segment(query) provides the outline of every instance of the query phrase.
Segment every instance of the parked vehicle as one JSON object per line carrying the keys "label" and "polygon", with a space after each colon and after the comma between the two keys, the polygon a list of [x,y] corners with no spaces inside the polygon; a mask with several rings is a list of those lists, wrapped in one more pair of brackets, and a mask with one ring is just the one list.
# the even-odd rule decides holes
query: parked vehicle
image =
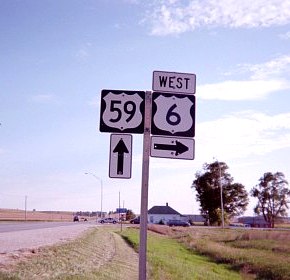
{"label": "parked vehicle", "polygon": [[188,223],[189,222],[179,220],[169,220],[167,224],[167,225],[171,227],[174,226],[180,226],[187,227],[191,225]]}
{"label": "parked vehicle", "polygon": [[75,222],[79,222],[79,218],[76,214],[73,218],[74,223]]}
{"label": "parked vehicle", "polygon": [[230,223],[230,225],[228,226],[232,227],[236,227],[247,228],[251,228],[251,225],[249,224],[235,223]]}
{"label": "parked vehicle", "polygon": [[104,218],[98,221],[103,224],[106,223],[111,223],[116,224],[117,222],[117,220],[113,218],[109,218],[111,217],[107,218]]}
{"label": "parked vehicle", "polygon": [[136,217],[134,219],[130,220],[130,223],[133,224],[140,224],[140,216]]}

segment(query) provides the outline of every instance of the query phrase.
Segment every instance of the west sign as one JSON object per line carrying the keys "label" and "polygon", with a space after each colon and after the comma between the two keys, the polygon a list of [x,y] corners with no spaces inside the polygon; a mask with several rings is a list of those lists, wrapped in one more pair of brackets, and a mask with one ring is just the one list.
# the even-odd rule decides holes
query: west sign
{"label": "west sign", "polygon": [[153,74],[153,83],[152,85],[153,91],[164,92],[171,92],[178,93],[193,94],[195,93],[196,85],[196,76],[195,74],[185,73],[169,72],[159,71],[154,71]]}

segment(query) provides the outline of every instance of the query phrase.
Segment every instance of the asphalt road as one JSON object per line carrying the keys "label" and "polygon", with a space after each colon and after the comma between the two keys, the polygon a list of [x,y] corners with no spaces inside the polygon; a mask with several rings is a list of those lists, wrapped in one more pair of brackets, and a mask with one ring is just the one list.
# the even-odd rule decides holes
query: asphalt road
{"label": "asphalt road", "polygon": [[96,223],[82,222],[11,222],[0,222],[0,269],[7,264],[21,259],[28,254],[29,255],[37,251],[38,248],[45,246],[49,246],[69,241],[76,238],[86,230],[96,227]]}
{"label": "asphalt road", "polygon": [[65,226],[77,225],[81,223],[87,223],[85,222],[75,222],[77,223],[69,222],[0,222],[0,233],[9,232],[21,231],[26,230],[31,230],[48,228],[52,228],[56,227]]}

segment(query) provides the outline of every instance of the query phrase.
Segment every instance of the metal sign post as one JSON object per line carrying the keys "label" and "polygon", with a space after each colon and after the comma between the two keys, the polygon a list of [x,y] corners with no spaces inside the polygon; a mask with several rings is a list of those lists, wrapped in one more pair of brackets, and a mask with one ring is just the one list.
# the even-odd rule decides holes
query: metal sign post
{"label": "metal sign post", "polygon": [[[112,132],[110,148],[110,166],[109,177],[114,178],[122,178],[127,179],[131,178],[132,152],[132,135],[125,135],[128,133],[136,133],[143,134],[143,151],[142,174],[140,219],[139,258],[139,280],[146,280],[147,276],[147,234],[148,212],[148,190],[150,149],[152,157],[158,157],[180,159],[194,159],[195,114],[195,100],[196,74],[159,71],[154,71],[152,89],[156,92],[146,91],[102,90],[101,97],[100,120],[100,132]],[[151,133],[154,135],[151,142]]]}
{"label": "metal sign post", "polygon": [[146,91],[145,96],[145,112],[144,121],[145,129],[144,127],[143,146],[143,153],[142,174],[142,178],[141,201],[141,213],[140,224],[139,259],[139,280],[146,280],[146,274],[147,252],[147,222],[148,212],[147,214],[148,208],[148,192],[149,170],[150,146],[150,141],[151,119],[151,107],[152,99],[150,91]]}

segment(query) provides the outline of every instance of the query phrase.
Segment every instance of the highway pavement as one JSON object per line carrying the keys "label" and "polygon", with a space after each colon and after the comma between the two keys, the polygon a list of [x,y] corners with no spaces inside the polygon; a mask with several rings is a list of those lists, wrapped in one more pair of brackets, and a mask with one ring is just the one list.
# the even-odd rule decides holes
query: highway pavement
{"label": "highway pavement", "polygon": [[89,223],[87,222],[39,222],[26,222],[22,221],[24,222],[0,222],[0,233],[9,232],[21,231],[26,230],[33,230],[38,229],[51,228],[63,226],[68,226],[77,225],[81,223]]}

